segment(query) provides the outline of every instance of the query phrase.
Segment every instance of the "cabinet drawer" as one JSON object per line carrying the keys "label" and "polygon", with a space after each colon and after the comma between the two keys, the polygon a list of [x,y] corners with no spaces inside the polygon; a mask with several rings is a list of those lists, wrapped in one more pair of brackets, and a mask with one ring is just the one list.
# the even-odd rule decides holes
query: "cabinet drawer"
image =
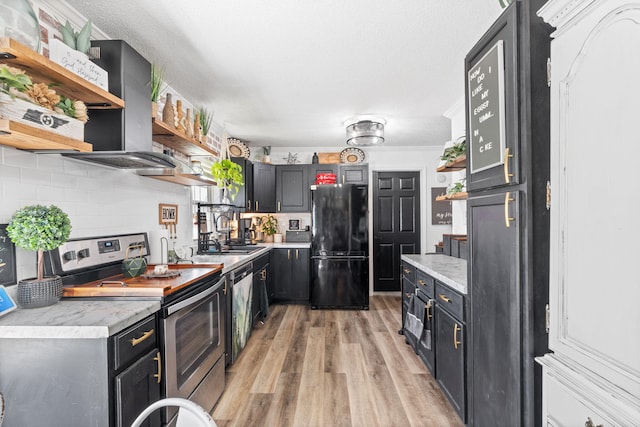
{"label": "cabinet drawer", "polygon": [[408,303],[412,295],[414,295],[416,290],[415,285],[407,280],[403,280],[402,283],[402,291],[403,289],[402,296],[403,302]]}
{"label": "cabinet drawer", "polygon": [[417,286],[422,292],[422,293],[426,295],[430,298],[434,298],[435,279],[422,271],[417,269],[417,283],[416,281]]}
{"label": "cabinet drawer", "polygon": [[435,298],[439,307],[443,308],[459,320],[464,321],[464,297],[460,294],[454,291],[445,285],[435,280]]}
{"label": "cabinet drawer", "polygon": [[406,281],[407,280],[415,284],[416,280],[416,268],[411,265],[407,263],[402,263],[402,279]]}
{"label": "cabinet drawer", "polygon": [[157,340],[157,332],[155,318],[152,316],[113,336],[114,365],[113,369],[117,370],[126,365],[143,354],[156,346]]}

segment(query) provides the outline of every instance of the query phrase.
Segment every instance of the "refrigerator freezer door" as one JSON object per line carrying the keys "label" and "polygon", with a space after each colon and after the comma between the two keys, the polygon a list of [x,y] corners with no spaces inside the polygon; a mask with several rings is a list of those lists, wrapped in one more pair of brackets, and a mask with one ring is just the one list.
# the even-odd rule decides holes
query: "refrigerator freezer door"
{"label": "refrigerator freezer door", "polygon": [[348,255],[353,254],[368,254],[368,226],[367,221],[368,203],[367,199],[368,187],[361,185],[319,185],[312,193],[312,254],[328,254],[339,253]]}
{"label": "refrigerator freezer door", "polygon": [[368,257],[312,257],[313,267],[313,277],[311,285],[311,308],[343,308],[368,309],[369,303]]}

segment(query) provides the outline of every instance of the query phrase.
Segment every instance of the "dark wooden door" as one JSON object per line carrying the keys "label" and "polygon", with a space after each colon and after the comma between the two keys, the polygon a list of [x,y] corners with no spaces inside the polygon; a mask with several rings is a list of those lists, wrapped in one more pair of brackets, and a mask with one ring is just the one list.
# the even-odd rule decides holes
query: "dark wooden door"
{"label": "dark wooden door", "polygon": [[373,171],[373,253],[374,275],[374,291],[401,291],[400,274],[401,254],[415,254],[420,252],[420,173],[416,171],[400,172],[383,172]]}
{"label": "dark wooden door", "polygon": [[251,161],[241,157],[232,157],[231,160],[242,167],[243,171],[244,185],[239,187],[238,192],[234,199],[234,205],[245,209],[246,212],[251,212],[253,209],[254,194],[253,185],[253,165]]}
{"label": "dark wooden door", "polygon": [[[470,410],[475,425],[502,425],[506,426],[521,425],[522,421],[522,364],[523,356],[521,317],[527,315],[521,308],[520,261],[520,195],[517,191],[473,198],[468,199],[470,251],[469,323],[472,355],[469,359],[470,383]],[[532,357],[527,363],[534,363]]]}
{"label": "dark wooden door", "polygon": [[304,302],[309,300],[309,276],[310,270],[309,266],[310,260],[310,250],[305,248],[291,248],[292,286],[292,299],[297,301]]}
{"label": "dark wooden door", "polygon": [[254,163],[253,168],[253,179],[254,183],[253,190],[253,195],[254,199],[253,204],[253,212],[275,212],[276,208],[275,183],[276,183],[275,174],[275,166],[270,164]]}
{"label": "dark wooden door", "polygon": [[[158,349],[154,349],[145,356],[141,358],[115,377],[115,410],[116,426],[121,427],[130,426],[137,416],[152,403],[160,399],[160,386],[157,379],[158,369],[158,364],[157,360],[159,353]],[[155,411],[148,418],[143,425],[146,426],[160,426],[160,411]]]}
{"label": "dark wooden door", "polygon": [[291,293],[291,283],[292,279],[291,274],[291,249],[275,248],[273,251],[273,285],[274,299],[279,300],[289,300]]}
{"label": "dark wooden door", "polygon": [[[436,329],[436,377],[438,382],[457,412],[464,421],[465,417],[465,328],[463,323],[456,319],[445,310],[441,308],[439,303],[436,303],[434,312]],[[507,425],[518,425],[516,424],[504,424]]]}

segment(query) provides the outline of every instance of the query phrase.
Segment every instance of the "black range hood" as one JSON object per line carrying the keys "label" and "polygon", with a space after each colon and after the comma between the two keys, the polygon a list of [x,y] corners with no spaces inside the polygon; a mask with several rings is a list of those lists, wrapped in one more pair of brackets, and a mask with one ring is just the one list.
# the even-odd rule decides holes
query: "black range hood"
{"label": "black range hood", "polygon": [[99,59],[93,61],[108,72],[109,91],[125,101],[125,109],[92,109],[89,114],[89,120],[85,126],[85,140],[93,145],[93,152],[85,153],[72,152],[61,154],[67,157],[122,169],[146,169],[150,168],[171,169],[176,168],[176,162],[169,156],[153,151],[150,86],[151,64],[123,40],[100,40],[92,42],[92,46],[100,49]]}

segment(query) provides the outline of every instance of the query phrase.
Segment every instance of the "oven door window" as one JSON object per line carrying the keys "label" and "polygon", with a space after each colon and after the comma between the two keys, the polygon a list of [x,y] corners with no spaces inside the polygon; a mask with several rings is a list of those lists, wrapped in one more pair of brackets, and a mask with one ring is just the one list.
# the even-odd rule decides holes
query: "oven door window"
{"label": "oven door window", "polygon": [[221,292],[216,292],[205,299],[177,311],[165,319],[165,349],[167,392],[168,397],[181,397],[188,398],[193,391],[223,353],[224,341],[222,317]]}

